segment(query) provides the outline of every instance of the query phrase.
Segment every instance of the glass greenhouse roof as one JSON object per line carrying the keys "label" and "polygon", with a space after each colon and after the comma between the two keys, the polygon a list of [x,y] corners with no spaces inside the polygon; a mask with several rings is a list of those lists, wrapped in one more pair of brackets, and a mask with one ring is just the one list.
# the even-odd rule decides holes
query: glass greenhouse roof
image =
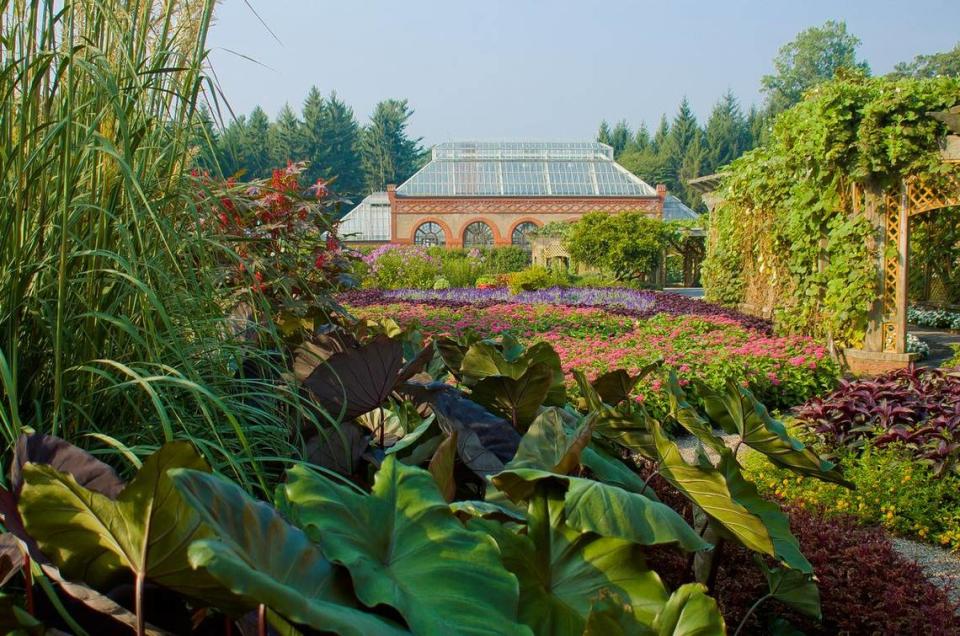
{"label": "glass greenhouse roof", "polygon": [[376,192],[367,196],[340,220],[339,233],[346,241],[389,241],[391,236],[391,210],[388,195],[384,192]]}
{"label": "glass greenhouse roof", "polygon": [[434,147],[431,162],[396,189],[399,196],[515,196],[519,197],[538,196],[655,197],[655,189],[616,163],[610,146],[594,142],[576,143],[486,143],[457,142],[440,144]]}

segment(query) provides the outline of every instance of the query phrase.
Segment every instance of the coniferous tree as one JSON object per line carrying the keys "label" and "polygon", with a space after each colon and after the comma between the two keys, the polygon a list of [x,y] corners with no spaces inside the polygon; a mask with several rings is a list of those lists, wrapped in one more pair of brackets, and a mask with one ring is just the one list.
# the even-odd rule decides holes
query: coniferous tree
{"label": "coniferous tree", "polygon": [[306,159],[303,134],[301,130],[301,123],[289,104],[284,104],[275,122],[270,126],[269,135],[269,157],[272,168],[283,167],[289,162],[296,162]]}
{"label": "coniferous tree", "polygon": [[749,148],[750,137],[746,119],[743,114],[738,101],[732,92],[728,91],[715,105],[707,122],[705,133],[705,155],[702,167],[705,173],[711,173],[728,164]]}
{"label": "coniferous tree", "polygon": [[273,167],[269,155],[269,134],[270,124],[268,116],[261,107],[255,107],[245,125],[240,156],[242,168],[246,170],[246,177],[251,178],[262,178],[270,175]]}
{"label": "coniferous tree", "polygon": [[244,115],[240,115],[228,124],[219,135],[217,153],[221,171],[226,176],[237,176],[246,169],[245,159],[244,155],[246,146],[246,119]]}
{"label": "coniferous tree", "polygon": [[615,158],[619,157],[627,147],[630,142],[632,137],[632,133],[628,125],[625,120],[620,120],[613,129],[610,135],[610,144],[613,148]]}
{"label": "coniferous tree", "polygon": [[363,131],[360,142],[361,158],[367,192],[383,190],[387,184],[399,184],[411,176],[420,166],[425,154],[420,144],[421,138],[412,139],[407,136],[406,128],[413,111],[409,109],[407,100],[390,99],[380,102],[376,107],[370,123]]}
{"label": "coniferous tree", "polygon": [[319,179],[336,179],[333,188],[342,195],[355,196],[364,192],[364,176],[358,148],[360,144],[360,129],[352,109],[333,92],[326,100],[314,86],[309,93],[303,108],[303,118],[304,140],[311,165],[307,174],[311,181]]}
{"label": "coniferous tree", "polygon": [[610,127],[607,121],[603,120],[600,125],[598,132],[597,138],[597,142],[612,146],[612,137]]}
{"label": "coniferous tree", "polygon": [[665,145],[670,133],[670,127],[666,116],[664,113],[661,117],[658,127],[654,134],[652,141],[652,148],[655,153],[660,153]]}
{"label": "coniferous tree", "polygon": [[649,132],[645,122],[642,122],[637,132],[633,143],[634,149],[641,152],[646,150],[651,146],[651,141]]}

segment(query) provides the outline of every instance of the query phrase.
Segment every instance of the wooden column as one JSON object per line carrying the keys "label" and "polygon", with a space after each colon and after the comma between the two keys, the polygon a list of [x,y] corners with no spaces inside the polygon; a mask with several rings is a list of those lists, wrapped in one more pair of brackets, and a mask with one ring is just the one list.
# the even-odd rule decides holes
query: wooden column
{"label": "wooden column", "polygon": [[906,331],[909,283],[908,278],[909,252],[909,233],[910,203],[906,184],[902,184],[899,210],[899,232],[897,250],[898,268],[897,272],[895,296],[896,300],[895,321],[896,345],[896,353],[906,353]]}
{"label": "wooden column", "polygon": [[[885,230],[885,211],[882,202],[882,195],[877,188],[869,188],[864,191],[863,204],[863,213],[873,228],[873,232],[868,248],[876,251],[876,277],[879,293],[870,308],[864,341],[863,350],[870,352],[882,352],[884,348],[883,322],[884,318],[883,295],[884,272]],[[853,186],[854,214],[859,213],[859,194],[857,186]]]}

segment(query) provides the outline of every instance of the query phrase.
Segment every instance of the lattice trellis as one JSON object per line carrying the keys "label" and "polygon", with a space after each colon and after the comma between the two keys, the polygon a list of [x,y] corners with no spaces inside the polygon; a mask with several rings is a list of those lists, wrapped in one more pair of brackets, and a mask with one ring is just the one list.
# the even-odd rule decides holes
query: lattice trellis
{"label": "lattice trellis", "polygon": [[898,285],[906,286],[905,268],[907,263],[905,251],[906,243],[902,235],[908,228],[908,218],[927,212],[945,207],[960,206],[960,174],[942,176],[937,180],[916,176],[909,177],[904,181],[900,195],[888,193],[882,197],[884,228],[883,262],[881,299],[882,303],[882,314],[881,327],[883,352],[905,353],[905,308],[898,305],[907,303],[905,289],[898,295]]}
{"label": "lattice trellis", "polygon": [[901,351],[897,330],[897,284],[901,269],[901,262],[898,253],[893,249],[900,245],[902,205],[901,198],[888,194],[883,197],[884,217],[884,235],[885,239],[883,263],[882,291],[883,319],[882,323],[883,345],[883,351]]}
{"label": "lattice trellis", "polygon": [[956,174],[943,176],[940,181],[936,182],[929,178],[914,176],[906,180],[907,195],[911,216],[940,208],[960,205],[960,175]]}

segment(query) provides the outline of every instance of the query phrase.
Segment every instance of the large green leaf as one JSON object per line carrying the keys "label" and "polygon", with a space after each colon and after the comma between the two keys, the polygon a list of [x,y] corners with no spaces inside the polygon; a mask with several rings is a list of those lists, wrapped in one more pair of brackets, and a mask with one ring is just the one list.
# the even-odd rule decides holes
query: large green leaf
{"label": "large green leaf", "polygon": [[249,496],[238,486],[213,475],[192,470],[179,469],[169,472],[177,488],[217,537],[196,541],[189,547],[189,559],[193,567],[202,568],[253,607],[263,604],[292,622],[348,636],[403,634],[408,632],[389,621],[359,609],[352,593],[346,572],[332,565],[302,531],[286,522],[274,508]]}
{"label": "large green leaf", "polygon": [[527,361],[528,367],[537,364],[542,364],[548,367],[552,374],[551,384],[544,402],[548,406],[563,406],[567,400],[566,384],[561,360],[559,355],[548,342],[540,342],[531,346],[523,355],[523,359]]}
{"label": "large green leaf", "polygon": [[567,474],[579,466],[582,452],[590,442],[592,426],[589,418],[579,422],[579,426],[574,429],[567,426],[567,414],[562,409],[550,407],[537,416],[523,436],[513,459],[507,464],[506,468],[534,468],[562,474]]}
{"label": "large green leaf", "polygon": [[493,483],[515,502],[529,499],[538,489],[541,482],[554,482],[563,490],[564,512],[567,525],[584,532],[594,532],[602,536],[619,538],[643,545],[674,543],[689,551],[705,550],[711,547],[671,508],[650,498],[590,479],[558,475],[547,471],[521,468],[507,470],[493,477]]}
{"label": "large green leaf", "polygon": [[698,386],[708,417],[741,436],[743,443],[768,457],[774,464],[801,474],[853,488],[854,484],[844,479],[838,467],[819,456],[801,442],[789,435],[783,423],[771,417],[765,406],[748,390],[731,381],[727,383],[726,390],[721,393],[714,392],[705,385]]}
{"label": "large green leaf", "polygon": [[683,585],[673,592],[654,621],[654,633],[658,636],[713,636],[726,633],[725,623],[715,600],[707,595],[707,588],[701,584],[693,583]]}
{"label": "large green leaf", "polygon": [[416,634],[518,634],[527,631],[516,623],[518,581],[501,566],[495,545],[485,536],[464,528],[444,501],[428,471],[401,464],[389,455],[378,471],[371,494],[362,494],[298,466],[289,470],[284,493],[294,519],[319,546],[327,558],[349,569],[359,599],[368,606],[391,605],[401,614]]}
{"label": "large green leaf", "polygon": [[544,403],[551,388],[553,375],[551,369],[545,364],[537,363],[530,366],[517,378],[501,375],[485,377],[477,382],[473,387],[470,398],[508,420],[518,430],[525,430],[535,417],[539,409]]}
{"label": "large green leaf", "polygon": [[202,523],[200,518],[178,493],[166,472],[172,468],[187,468],[209,472],[209,467],[188,442],[171,442],[146,459],[136,475],[114,500],[80,486],[74,477],[44,465],[28,464],[23,468],[24,485],[19,503],[27,531],[36,539],[44,553],[61,569],[66,577],[85,581],[97,587],[104,587],[125,570],[130,570],[141,580],[146,579],[197,599],[223,604],[233,599],[212,577],[203,572],[194,572],[188,562],[187,547],[191,542],[209,536],[209,530]]}
{"label": "large green leaf", "polygon": [[470,521],[470,527],[482,527],[493,535],[500,547],[501,556],[506,567],[517,575],[520,582],[520,618],[538,634],[548,634],[552,636],[582,636],[593,603],[602,593],[609,592],[618,595],[629,604],[635,621],[649,624],[667,598],[667,593],[658,575],[646,567],[640,546],[629,541],[580,532],[566,525],[563,518],[563,494],[552,485],[545,483],[531,500],[528,512],[528,531],[526,535],[516,534],[498,523],[485,520]]}
{"label": "large green leaf", "polygon": [[648,483],[622,461],[599,446],[593,445],[585,449],[581,454],[581,464],[589,469],[598,481],[622,488],[627,491],[643,495],[656,501],[660,501],[654,490]]}
{"label": "large green leaf", "polygon": [[463,381],[467,386],[472,386],[484,378],[501,376],[506,378],[519,379],[526,371],[529,365],[527,361],[522,359],[508,360],[504,355],[493,343],[486,341],[473,343],[466,351],[461,362],[460,370]]}
{"label": "large green leaf", "polygon": [[717,468],[703,460],[695,465],[688,464],[683,458],[677,445],[666,437],[658,423],[651,419],[651,429],[660,458],[659,474],[698,506],[732,537],[749,549],[773,556],[791,567],[807,573],[812,572],[812,567],[799,550],[799,544],[789,529],[789,521],[776,504],[762,499],[754,486],[742,477],[739,467],[730,450],[724,448]]}
{"label": "large green leaf", "polygon": [[755,560],[763,572],[768,584],[769,596],[807,615],[819,620],[821,616],[821,611],[819,590],[816,583],[811,575],[793,569],[776,567],[771,569],[764,563],[762,558],[758,557]]}
{"label": "large green leaf", "polygon": [[638,382],[662,365],[663,359],[658,359],[641,368],[637,375],[631,376],[625,369],[617,369],[598,376],[591,384],[604,403],[614,406],[628,399],[632,391]]}
{"label": "large green leaf", "polygon": [[582,372],[575,370],[573,374],[580,390],[584,404],[594,417],[594,431],[603,438],[640,454],[647,459],[656,460],[656,452],[652,437],[646,424],[643,409],[636,413],[629,404],[615,407],[607,405]]}
{"label": "large green leaf", "polygon": [[715,435],[709,421],[702,417],[700,413],[688,402],[686,394],[680,385],[675,372],[671,370],[666,384],[671,416],[685,429],[706,446],[718,453],[722,452],[725,446],[724,442]]}

